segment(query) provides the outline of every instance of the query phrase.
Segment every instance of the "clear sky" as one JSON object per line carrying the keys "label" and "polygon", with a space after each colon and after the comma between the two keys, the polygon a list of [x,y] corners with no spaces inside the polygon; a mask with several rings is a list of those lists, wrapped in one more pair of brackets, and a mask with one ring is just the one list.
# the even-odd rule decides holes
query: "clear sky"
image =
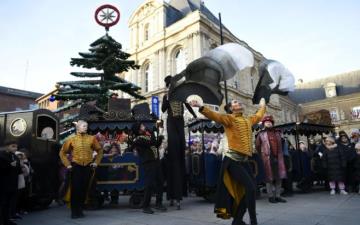
{"label": "clear sky", "polygon": [[[216,15],[221,11],[223,22],[235,35],[268,58],[280,61],[294,73],[297,79],[301,78],[306,81],[322,77],[360,69],[360,0],[254,0],[205,0],[205,5]],[[129,43],[129,33],[127,25],[130,16],[134,11],[144,0],[46,0],[0,0],[0,85],[10,87],[45,93],[53,89],[56,81],[72,80],[76,79],[68,73],[80,70],[76,67],[71,67],[69,63],[71,57],[77,57],[79,52],[88,52],[89,44],[106,33],[103,28],[97,25],[94,19],[94,12],[98,6],[107,3],[117,6],[121,12],[120,22],[110,30],[110,35],[122,44],[125,50]]]}

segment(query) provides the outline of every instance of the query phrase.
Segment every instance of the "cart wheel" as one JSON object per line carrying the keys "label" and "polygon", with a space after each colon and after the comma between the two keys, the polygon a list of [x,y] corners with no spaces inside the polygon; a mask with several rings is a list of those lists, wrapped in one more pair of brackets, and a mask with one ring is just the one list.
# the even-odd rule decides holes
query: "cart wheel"
{"label": "cart wheel", "polygon": [[141,208],[143,200],[143,194],[139,193],[134,193],[130,196],[129,203],[131,208],[137,209]]}

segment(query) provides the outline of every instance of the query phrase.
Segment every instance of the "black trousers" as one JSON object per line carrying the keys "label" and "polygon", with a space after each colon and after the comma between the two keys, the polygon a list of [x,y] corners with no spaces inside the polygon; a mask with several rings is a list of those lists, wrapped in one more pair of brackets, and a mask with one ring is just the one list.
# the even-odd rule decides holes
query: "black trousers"
{"label": "black trousers", "polygon": [[164,182],[162,170],[160,161],[152,161],[154,162],[150,162],[143,164],[144,172],[144,180],[145,186],[144,195],[143,208],[146,208],[150,206],[150,204],[151,198],[153,193],[156,193],[156,203],[157,205],[162,204],[163,188],[163,184]]}
{"label": "black trousers", "polygon": [[1,190],[0,197],[0,223],[1,225],[5,225],[9,224],[11,216],[11,204],[15,197],[16,200],[16,191],[12,192],[8,192]]}
{"label": "black trousers", "polygon": [[77,215],[81,214],[84,207],[84,205],[89,185],[90,175],[91,177],[92,170],[90,166],[82,166],[77,164],[73,164],[72,166],[71,175],[71,210],[73,215]]}
{"label": "black trousers", "polygon": [[185,150],[186,146],[185,142],[184,121],[183,117],[168,117],[167,120],[168,145],[167,162],[167,196],[169,200],[173,199],[178,201],[182,200],[182,197],[186,195],[187,190],[186,189],[185,176],[186,172],[185,165]]}
{"label": "black trousers", "polygon": [[240,162],[232,161],[227,168],[230,175],[235,181],[242,184],[245,188],[245,195],[243,200],[241,201],[233,221],[232,225],[242,224],[243,218],[247,208],[250,216],[251,223],[257,223],[256,210],[256,186],[255,181],[251,174],[252,172],[250,166],[248,162]]}

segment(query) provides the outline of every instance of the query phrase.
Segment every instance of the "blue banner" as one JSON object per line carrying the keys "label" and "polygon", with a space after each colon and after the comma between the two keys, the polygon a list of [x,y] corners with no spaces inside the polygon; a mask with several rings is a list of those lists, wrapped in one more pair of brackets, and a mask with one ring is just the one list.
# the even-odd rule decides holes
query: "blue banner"
{"label": "blue banner", "polygon": [[152,104],[152,113],[155,114],[159,119],[159,100],[158,96],[152,96],[152,102],[151,100]]}

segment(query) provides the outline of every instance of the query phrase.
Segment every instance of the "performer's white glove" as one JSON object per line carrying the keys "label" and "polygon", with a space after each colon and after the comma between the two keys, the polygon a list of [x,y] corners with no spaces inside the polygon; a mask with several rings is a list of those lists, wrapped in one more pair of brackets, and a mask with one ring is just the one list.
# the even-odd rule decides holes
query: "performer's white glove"
{"label": "performer's white glove", "polygon": [[71,170],[72,168],[72,166],[70,165],[66,167],[68,168],[66,169]]}
{"label": "performer's white glove", "polygon": [[97,166],[98,165],[94,162],[90,164],[91,167],[96,168]]}
{"label": "performer's white glove", "polygon": [[324,153],[318,152],[318,154],[320,157],[321,159],[323,155],[323,154]]}
{"label": "performer's white glove", "polygon": [[18,162],[14,161],[10,163],[11,166],[16,167],[17,163]]}
{"label": "performer's white glove", "polygon": [[260,103],[259,101],[259,106],[262,107],[266,106],[266,102],[264,98],[261,98]]}

